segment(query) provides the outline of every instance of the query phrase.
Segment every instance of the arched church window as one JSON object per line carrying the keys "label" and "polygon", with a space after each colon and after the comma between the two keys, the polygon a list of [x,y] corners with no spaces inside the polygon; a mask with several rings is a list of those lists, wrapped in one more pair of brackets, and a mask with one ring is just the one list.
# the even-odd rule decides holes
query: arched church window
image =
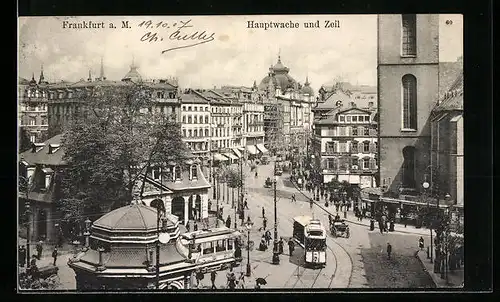
{"label": "arched church window", "polygon": [[402,124],[403,122],[402,128],[409,130],[417,130],[417,89],[416,91],[417,82],[416,78],[412,74],[408,74],[402,77],[402,88],[403,92],[402,101]]}
{"label": "arched church window", "polygon": [[416,56],[416,14],[403,14],[402,17],[402,56]]}

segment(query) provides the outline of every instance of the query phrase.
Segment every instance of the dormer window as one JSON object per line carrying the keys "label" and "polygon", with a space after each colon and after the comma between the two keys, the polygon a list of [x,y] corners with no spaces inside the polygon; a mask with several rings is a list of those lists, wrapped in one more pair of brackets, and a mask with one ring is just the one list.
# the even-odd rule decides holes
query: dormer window
{"label": "dormer window", "polygon": [[191,180],[196,180],[198,178],[198,174],[197,165],[192,165],[190,169],[191,169]]}
{"label": "dormer window", "polygon": [[341,115],[340,117],[339,115],[339,121],[341,122],[345,122],[345,116]]}
{"label": "dormer window", "polygon": [[45,188],[46,190],[49,189],[50,184],[52,175],[54,171],[50,168],[43,168],[42,170],[45,176]]}
{"label": "dormer window", "polygon": [[155,167],[152,168],[152,178],[155,180],[160,180],[160,174],[161,172],[160,167],[155,166]]}
{"label": "dormer window", "polygon": [[35,153],[40,151],[45,145],[44,143],[33,143],[32,152]]}
{"label": "dormer window", "polygon": [[49,144],[49,149],[48,154],[52,154],[58,151],[60,147],[60,144]]}

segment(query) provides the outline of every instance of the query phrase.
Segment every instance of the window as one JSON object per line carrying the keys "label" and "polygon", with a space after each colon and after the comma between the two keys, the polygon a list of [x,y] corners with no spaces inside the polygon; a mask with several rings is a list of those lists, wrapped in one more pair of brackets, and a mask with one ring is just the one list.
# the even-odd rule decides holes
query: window
{"label": "window", "polygon": [[366,115],[368,116],[364,116],[364,120],[365,122],[369,122],[370,120],[370,116]]}
{"label": "window", "polygon": [[193,135],[194,137],[198,137],[198,130],[196,129],[193,130]]}
{"label": "window", "polygon": [[347,143],[345,142],[340,142],[339,145],[339,152],[347,152]]}
{"label": "window", "polygon": [[218,240],[216,244],[216,252],[219,252],[226,251],[226,243],[225,245],[226,241],[224,240]]}
{"label": "window", "polygon": [[336,149],[335,142],[327,142],[326,147],[326,152],[329,153],[335,153]]}
{"label": "window", "polygon": [[359,149],[358,142],[356,141],[352,141],[351,144],[351,152],[358,153],[358,147]]}
{"label": "window", "polygon": [[205,137],[208,137],[209,135],[209,130],[207,129],[205,129]]}
{"label": "window", "polygon": [[194,124],[197,124],[198,122],[198,116],[195,115],[194,118]]}
{"label": "window", "polygon": [[213,242],[205,242],[207,243],[203,243],[203,255],[214,253],[214,247]]}
{"label": "window", "polygon": [[183,133],[183,137],[186,137],[186,129],[183,129],[182,132]]}
{"label": "window", "polygon": [[174,167],[174,179],[176,180],[180,180],[181,178],[181,168],[177,166],[178,167]]}
{"label": "window", "polygon": [[352,118],[352,122],[358,122],[358,116],[353,116]]}
{"label": "window", "polygon": [[351,116],[347,116],[346,119],[347,122],[351,122]]}
{"label": "window", "polygon": [[191,111],[191,106],[188,106],[188,111]]}
{"label": "window", "polygon": [[369,136],[370,134],[370,128],[366,127],[365,129],[364,127],[364,134],[362,135],[366,136]]}
{"label": "window", "polygon": [[198,166],[195,165],[191,166],[191,179],[196,179],[198,178],[197,171],[198,173],[197,168],[197,167]]}
{"label": "window", "polygon": [[188,137],[192,137],[192,131],[190,128],[188,131]]}
{"label": "window", "polygon": [[234,246],[234,240],[232,239],[227,239],[227,248],[228,250],[232,250]]}
{"label": "window", "polygon": [[182,111],[186,111],[186,106],[182,106]]}
{"label": "window", "polygon": [[209,122],[209,118],[207,114],[205,117],[205,124],[208,124]]}
{"label": "window", "polygon": [[194,111],[198,111],[198,107],[196,106],[194,106]]}
{"label": "window", "polygon": [[152,176],[154,180],[159,180],[160,178],[160,167],[153,167],[152,170]]}
{"label": "window", "polygon": [[417,101],[416,82],[416,78],[412,75],[408,74],[402,77],[403,95],[403,111],[402,115],[403,123],[403,129],[413,130],[417,130]]}
{"label": "window", "polygon": [[352,158],[352,162],[351,160],[352,166],[358,166],[359,162],[358,164],[358,158],[357,159],[356,157]]}
{"label": "window", "polygon": [[34,117],[30,117],[29,120],[29,125],[32,126],[36,125],[36,118]]}
{"label": "window", "polygon": [[192,116],[190,116],[192,115],[188,116],[188,124],[191,124],[192,122]]}
{"label": "window", "polygon": [[357,127],[353,127],[352,130],[352,136],[357,136],[358,134],[358,128]]}
{"label": "window", "polygon": [[339,136],[345,136],[346,134],[346,128],[344,127],[340,127],[338,128],[339,130]]}
{"label": "window", "polygon": [[31,143],[35,143],[36,141],[36,135],[35,134],[31,134],[30,137],[30,141]]}
{"label": "window", "polygon": [[363,144],[363,152],[366,153],[370,152],[370,142],[366,141]]}
{"label": "window", "polygon": [[416,56],[416,14],[403,14],[402,17],[402,56]]}
{"label": "window", "polygon": [[328,158],[326,164],[326,169],[329,170],[336,170],[335,163],[335,159],[333,158]]}
{"label": "window", "polygon": [[363,164],[363,169],[369,169],[370,167],[370,158],[367,157],[362,160]]}

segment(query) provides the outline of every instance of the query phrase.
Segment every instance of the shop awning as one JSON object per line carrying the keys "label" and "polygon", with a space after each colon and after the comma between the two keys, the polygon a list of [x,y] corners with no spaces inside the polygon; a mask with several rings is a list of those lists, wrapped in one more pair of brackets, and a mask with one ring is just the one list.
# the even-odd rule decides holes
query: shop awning
{"label": "shop awning", "polygon": [[230,153],[224,153],[223,155],[229,158],[234,160],[238,159],[238,157]]}
{"label": "shop awning", "polygon": [[215,159],[213,160],[220,161],[226,161],[229,159],[224,156],[218,153],[214,153],[213,158]]}
{"label": "shop awning", "polygon": [[238,158],[241,158],[242,156],[241,152],[236,148],[234,148],[232,149],[234,153],[235,153]]}
{"label": "shop awning", "polygon": [[263,144],[257,144],[256,147],[263,153],[267,153],[268,151],[264,146]]}
{"label": "shop awning", "polygon": [[253,155],[259,154],[258,153],[256,146],[252,145],[248,145],[246,146],[249,153]]}

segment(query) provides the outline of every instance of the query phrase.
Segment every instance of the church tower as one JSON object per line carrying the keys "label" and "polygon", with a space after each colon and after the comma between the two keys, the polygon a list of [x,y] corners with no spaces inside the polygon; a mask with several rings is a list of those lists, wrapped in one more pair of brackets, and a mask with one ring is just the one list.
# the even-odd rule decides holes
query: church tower
{"label": "church tower", "polygon": [[378,66],[377,71],[378,87],[379,159],[379,173],[378,184],[394,194],[416,193],[422,190],[422,183],[428,178],[430,161],[430,113],[438,98],[439,90],[439,16],[435,14],[408,14],[404,15],[378,15]]}

